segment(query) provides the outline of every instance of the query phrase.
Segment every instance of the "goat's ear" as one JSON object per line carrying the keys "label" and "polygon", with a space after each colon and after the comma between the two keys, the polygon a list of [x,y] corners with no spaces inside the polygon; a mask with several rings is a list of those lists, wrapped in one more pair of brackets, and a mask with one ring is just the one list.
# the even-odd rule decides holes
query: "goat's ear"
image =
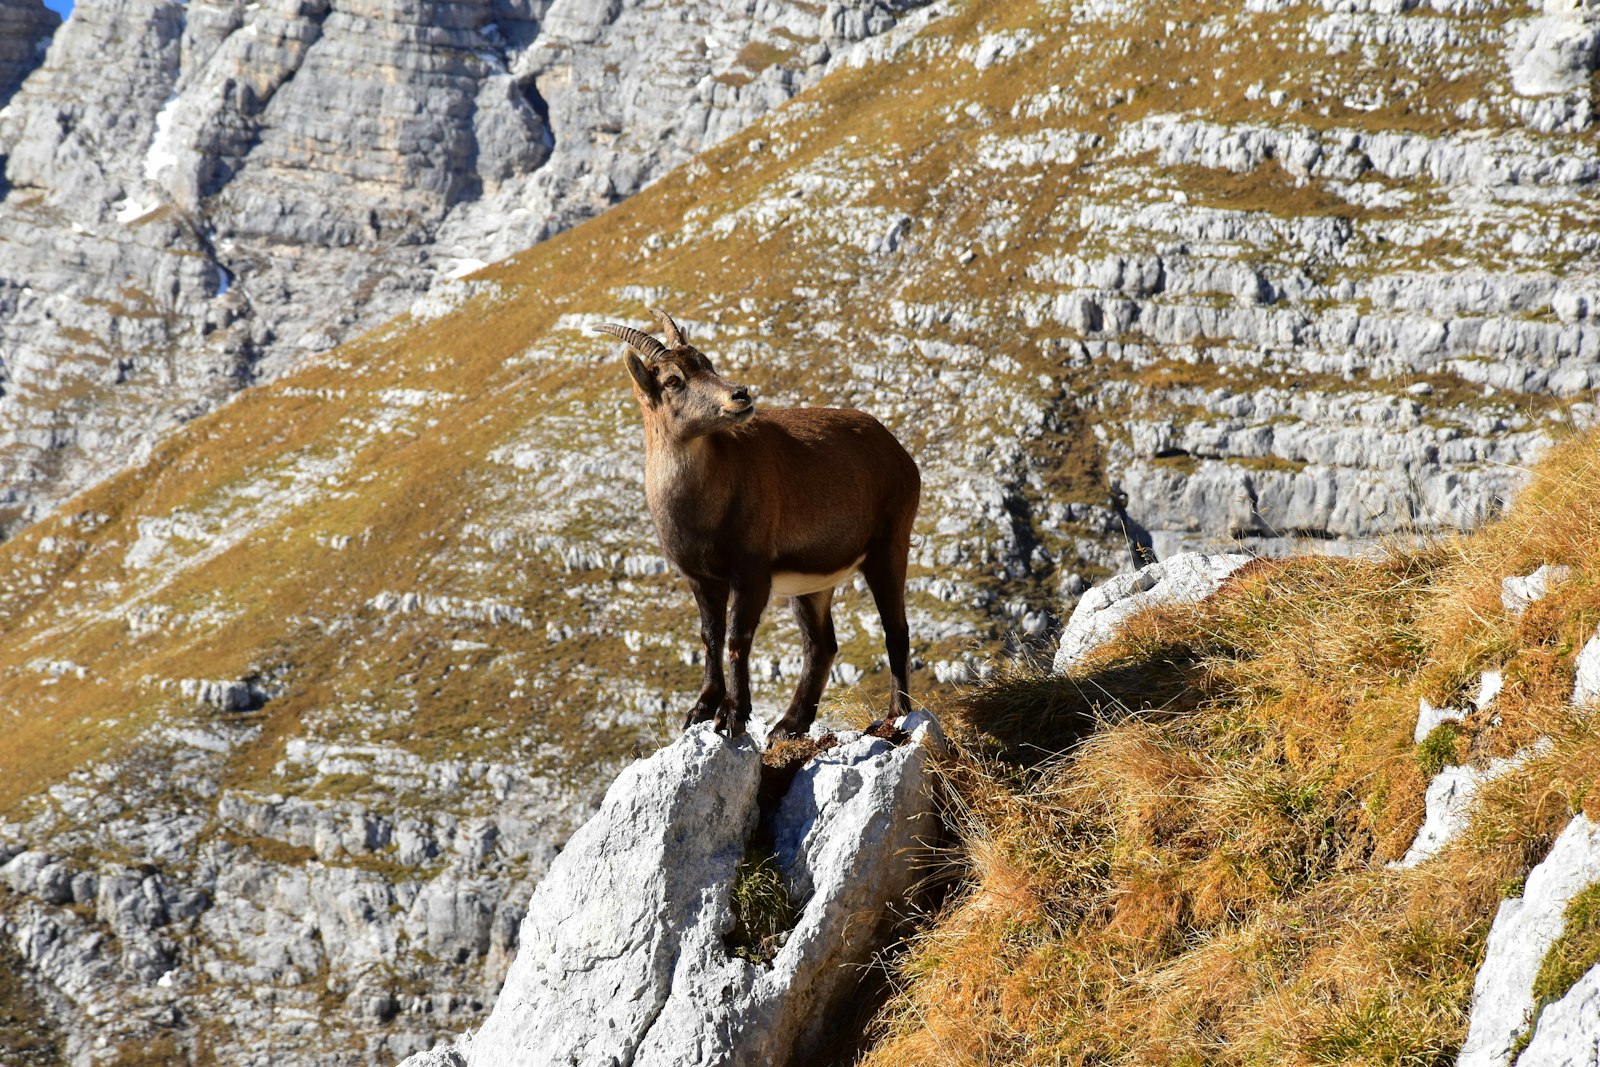
{"label": "goat's ear", "polygon": [[627,351],[625,355],[626,364],[629,372],[636,385],[645,397],[653,401],[659,396],[660,387],[654,376],[644,362],[632,351]]}

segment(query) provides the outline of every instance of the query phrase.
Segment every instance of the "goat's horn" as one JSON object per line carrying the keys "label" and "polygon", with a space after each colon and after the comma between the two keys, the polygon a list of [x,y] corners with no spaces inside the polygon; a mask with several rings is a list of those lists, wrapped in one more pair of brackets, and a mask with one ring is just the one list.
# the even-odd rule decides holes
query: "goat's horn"
{"label": "goat's horn", "polygon": [[631,327],[608,323],[604,323],[593,328],[598,332],[609,334],[621,339],[653,360],[666,353],[668,349],[656,338]]}
{"label": "goat's horn", "polygon": [[655,317],[664,330],[669,348],[677,348],[685,345],[685,339],[676,323],[664,312],[655,308],[646,309]]}

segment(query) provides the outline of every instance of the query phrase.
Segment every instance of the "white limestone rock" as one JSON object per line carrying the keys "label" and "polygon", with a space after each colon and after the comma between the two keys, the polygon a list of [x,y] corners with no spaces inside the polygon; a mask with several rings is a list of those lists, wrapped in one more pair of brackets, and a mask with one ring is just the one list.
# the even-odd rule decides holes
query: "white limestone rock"
{"label": "white limestone rock", "polygon": [[861,735],[812,759],[797,775],[774,818],[775,849],[792,897],[803,904],[796,925],[770,965],[730,956],[723,939],[735,924],[729,902],[736,869],[758,817],[759,749],[750,741],[730,742],[706,728],[696,728],[619,776],[595,817],[575,834],[531,898],[518,953],[491,1017],[477,1034],[408,1060],[406,1067],[467,1063],[476,1067],[584,1063],[674,1064],[678,1063],[773,1064],[804,1061],[826,1035],[831,1014],[851,988],[916,874],[907,854],[935,830],[925,773],[925,759],[942,737],[932,717],[920,712],[902,720],[912,739],[901,746]]}
{"label": "white limestone rock", "polygon": [[1507,57],[1513,89],[1522,96],[1540,96],[1568,92],[1582,87],[1600,60],[1600,20],[1593,11],[1572,10],[1560,13],[1548,12],[1541,17],[1520,22],[1508,40]]}
{"label": "white limestone rock", "polygon": [[1557,586],[1569,579],[1572,568],[1562,565],[1553,566],[1546,564],[1525,576],[1511,576],[1502,580],[1502,607],[1508,614],[1519,615],[1531,605],[1541,599]]}
{"label": "white limestone rock", "polygon": [[1517,1061],[1518,1067],[1600,1067],[1600,965],[1593,967],[1557,1002],[1548,1006],[1541,1012],[1533,1038]]}
{"label": "white limestone rock", "polygon": [[1397,868],[1411,867],[1433,857],[1465,830],[1471,820],[1472,805],[1479,788],[1549,750],[1550,739],[1544,738],[1506,758],[1491,758],[1483,768],[1451,765],[1443,768],[1429,783],[1425,796],[1425,819],[1405,856],[1389,866]]}
{"label": "white limestone rock", "polygon": [[1588,706],[1600,701],[1600,629],[1588,640],[1578,654],[1576,662],[1576,673],[1572,704],[1579,706]]}
{"label": "white limestone rock", "polygon": [[[1600,827],[1580,813],[1569,823],[1544,860],[1530,871],[1522,898],[1503,901],[1490,930],[1486,952],[1475,983],[1469,1031],[1458,1058],[1456,1067],[1505,1067],[1512,1062],[1512,1048],[1527,1027],[1534,1005],[1532,985],[1546,952],[1563,931],[1565,908],[1574,895],[1600,879]],[[1540,1063],[1595,1062],[1560,1058],[1555,1035],[1548,1039]],[[1595,1015],[1589,1015],[1587,1026],[1592,1044]],[[1556,1026],[1564,1028],[1565,1010],[1556,1019]]]}
{"label": "white limestone rock", "polygon": [[1445,767],[1429,782],[1425,797],[1425,820],[1404,857],[1390,866],[1401,868],[1414,866],[1436,855],[1470,823],[1471,803],[1482,784],[1498,776],[1495,768],[1487,771],[1467,765]]}
{"label": "white limestone rock", "polygon": [[230,680],[226,679],[190,679],[180,679],[179,688],[183,696],[200,704],[216,708],[223,711],[245,711],[258,709],[270,696],[262,686],[247,679]]}
{"label": "white limestone rock", "polygon": [[1502,671],[1498,669],[1492,669],[1481,672],[1478,690],[1473,699],[1474,706],[1480,711],[1486,710],[1493,702],[1502,690],[1504,685],[1504,676]]}
{"label": "white limestone rock", "polygon": [[1225,578],[1253,558],[1242,554],[1207,554],[1184,553],[1147,566],[1132,574],[1117,576],[1083,594],[1063,632],[1052,668],[1058,673],[1066,671],[1094,649],[1108,642],[1125,620],[1141,610],[1163,604],[1197,602],[1214,593]]}

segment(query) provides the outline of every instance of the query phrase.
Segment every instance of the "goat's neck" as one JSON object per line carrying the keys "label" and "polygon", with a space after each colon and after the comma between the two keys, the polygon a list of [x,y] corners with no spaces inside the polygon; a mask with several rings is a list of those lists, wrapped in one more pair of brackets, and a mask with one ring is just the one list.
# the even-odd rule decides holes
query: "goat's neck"
{"label": "goat's neck", "polygon": [[678,512],[683,505],[694,505],[697,512],[707,514],[725,493],[728,480],[725,472],[718,474],[714,457],[715,448],[708,434],[684,441],[668,439],[661,431],[651,429],[646,436],[646,491],[652,510],[659,516],[669,512]]}

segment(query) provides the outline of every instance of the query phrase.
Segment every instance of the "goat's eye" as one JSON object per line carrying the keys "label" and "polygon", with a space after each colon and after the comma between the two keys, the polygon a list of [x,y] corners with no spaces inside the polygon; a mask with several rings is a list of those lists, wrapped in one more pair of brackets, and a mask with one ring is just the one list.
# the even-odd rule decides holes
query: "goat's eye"
{"label": "goat's eye", "polygon": [[682,378],[675,376],[669,376],[663,380],[663,387],[674,392],[680,392],[685,388],[685,384]]}

